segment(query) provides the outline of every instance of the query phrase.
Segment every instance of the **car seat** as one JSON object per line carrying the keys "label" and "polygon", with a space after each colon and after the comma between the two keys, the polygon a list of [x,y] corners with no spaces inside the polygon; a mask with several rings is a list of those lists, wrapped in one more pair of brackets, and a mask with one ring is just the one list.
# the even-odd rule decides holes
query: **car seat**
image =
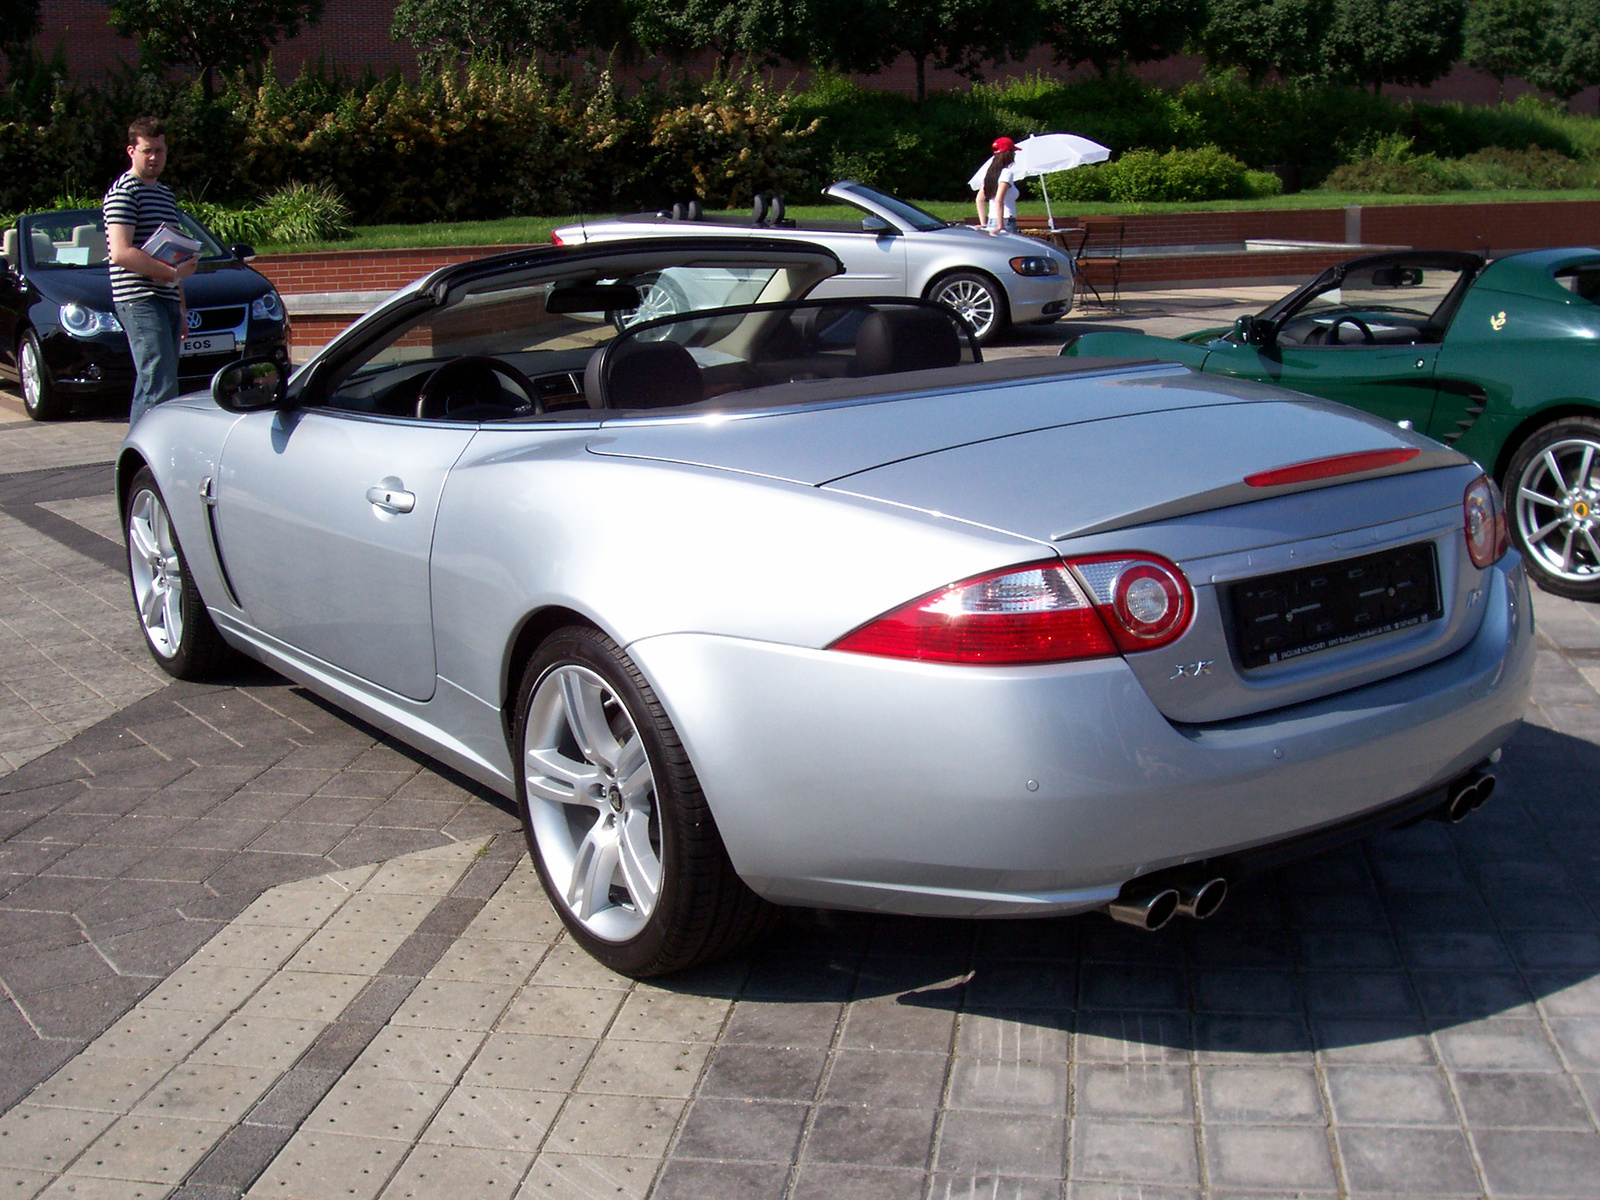
{"label": "car seat", "polygon": [[70,246],[89,249],[88,264],[95,265],[106,262],[108,256],[106,235],[104,229],[92,224],[74,226]]}
{"label": "car seat", "polygon": [[864,319],[856,335],[854,374],[861,376],[954,366],[961,362],[961,342],[952,316],[926,309],[885,307],[873,312]]}
{"label": "car seat", "polygon": [[3,254],[6,261],[14,271],[19,267],[18,252],[18,231],[15,227],[5,230],[3,237]]}
{"label": "car seat", "polygon": [[54,243],[47,234],[36,229],[31,231],[31,256],[35,264],[42,264],[54,262],[56,255],[56,248]]}
{"label": "car seat", "polygon": [[686,406],[704,400],[704,386],[698,365],[687,349],[675,342],[627,339],[614,342],[592,357],[585,371],[585,393],[592,408],[636,409]]}

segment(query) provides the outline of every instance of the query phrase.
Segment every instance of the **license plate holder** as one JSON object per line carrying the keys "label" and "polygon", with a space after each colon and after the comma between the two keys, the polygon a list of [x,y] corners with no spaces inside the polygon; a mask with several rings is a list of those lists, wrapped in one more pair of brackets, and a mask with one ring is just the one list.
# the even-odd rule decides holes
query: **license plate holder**
{"label": "license plate holder", "polygon": [[179,353],[183,356],[204,355],[235,352],[236,347],[236,336],[230,330],[221,332],[189,335],[183,336]]}
{"label": "license plate holder", "polygon": [[1443,611],[1435,545],[1423,542],[1326,564],[1262,576],[1235,583],[1228,588],[1236,659],[1246,669],[1274,664],[1441,619]]}

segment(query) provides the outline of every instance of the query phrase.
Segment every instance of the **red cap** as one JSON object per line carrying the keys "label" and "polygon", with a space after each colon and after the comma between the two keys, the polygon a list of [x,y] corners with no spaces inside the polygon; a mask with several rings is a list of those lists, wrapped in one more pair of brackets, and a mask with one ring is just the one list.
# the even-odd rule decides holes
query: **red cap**
{"label": "red cap", "polygon": [[993,152],[998,153],[1015,150],[1015,143],[1010,137],[1002,136],[995,139],[992,146]]}

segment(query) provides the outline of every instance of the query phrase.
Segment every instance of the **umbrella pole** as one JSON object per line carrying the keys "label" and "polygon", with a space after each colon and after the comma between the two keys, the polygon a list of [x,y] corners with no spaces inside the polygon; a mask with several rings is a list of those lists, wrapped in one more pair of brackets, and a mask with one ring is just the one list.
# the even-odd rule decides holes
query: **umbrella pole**
{"label": "umbrella pole", "polygon": [[1047,209],[1048,229],[1053,232],[1055,228],[1052,209],[1048,192],[1047,176],[1041,172],[1040,181]]}

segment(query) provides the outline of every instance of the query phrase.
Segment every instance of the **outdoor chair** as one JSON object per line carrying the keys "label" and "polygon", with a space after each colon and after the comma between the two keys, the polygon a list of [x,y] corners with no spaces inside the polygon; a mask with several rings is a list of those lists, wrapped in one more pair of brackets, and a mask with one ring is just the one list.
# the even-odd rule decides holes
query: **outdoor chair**
{"label": "outdoor chair", "polygon": [[[1072,255],[1076,277],[1080,285],[1085,286],[1093,293],[1097,305],[1104,308],[1117,309],[1120,305],[1120,281],[1127,223],[1121,219],[1101,220],[1085,218],[1074,247],[1067,251]],[[1109,305],[1105,300],[1099,288],[1088,274],[1088,270],[1108,273],[1111,281]]]}

